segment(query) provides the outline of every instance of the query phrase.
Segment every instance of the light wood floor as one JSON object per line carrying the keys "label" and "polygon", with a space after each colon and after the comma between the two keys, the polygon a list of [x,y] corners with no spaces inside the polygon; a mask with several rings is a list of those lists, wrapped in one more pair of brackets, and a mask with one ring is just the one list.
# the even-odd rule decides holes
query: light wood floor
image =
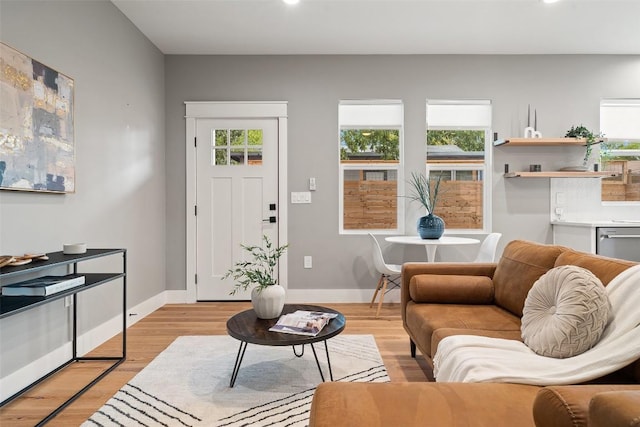
{"label": "light wood floor", "polygon": [[[217,335],[226,334],[226,320],[234,314],[250,307],[250,303],[211,303],[166,305],[129,328],[127,332],[127,360],[90,389],[49,423],[48,426],[75,426],[80,425],[172,342],[176,337],[186,335]],[[347,320],[345,334],[370,334],[374,336],[391,380],[395,382],[425,381],[432,380],[432,373],[426,361],[420,356],[412,360],[409,351],[409,340],[402,326],[399,304],[385,304],[379,318],[375,318],[375,307],[370,309],[368,304],[322,304],[342,312]],[[104,362],[75,363],[49,379],[30,392],[0,409],[0,426],[32,426],[93,378]],[[117,355],[121,345],[121,336],[117,336],[95,350],[91,355]]]}

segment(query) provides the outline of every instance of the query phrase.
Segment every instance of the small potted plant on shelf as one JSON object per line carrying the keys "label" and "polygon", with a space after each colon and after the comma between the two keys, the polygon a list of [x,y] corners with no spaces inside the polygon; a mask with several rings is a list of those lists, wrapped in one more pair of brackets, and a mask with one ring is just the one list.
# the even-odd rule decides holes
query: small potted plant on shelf
{"label": "small potted plant on shelf", "polygon": [[427,210],[427,215],[419,218],[417,226],[418,233],[422,239],[437,239],[441,237],[444,232],[445,226],[444,220],[438,216],[434,214],[439,194],[442,176],[438,175],[435,179],[427,178],[422,174],[413,172],[409,183],[412,188],[412,192],[408,197],[410,200],[415,201],[422,205]]}
{"label": "small potted plant on shelf", "polygon": [[246,290],[252,286],[251,298],[252,304],[258,318],[265,319],[271,319],[279,317],[284,307],[285,293],[284,288],[279,284],[275,271],[279,259],[287,249],[288,245],[275,247],[266,235],[263,238],[263,246],[256,246],[242,245],[240,246],[252,255],[250,260],[238,262],[222,277],[223,280],[231,277],[236,281],[230,294],[234,295],[241,290]]}
{"label": "small potted plant on shelf", "polygon": [[595,134],[591,131],[582,125],[577,126],[573,126],[566,132],[565,137],[584,138],[586,141],[586,150],[581,169],[583,170],[587,170],[587,166],[592,150],[592,145],[600,141],[603,135],[601,134]]}

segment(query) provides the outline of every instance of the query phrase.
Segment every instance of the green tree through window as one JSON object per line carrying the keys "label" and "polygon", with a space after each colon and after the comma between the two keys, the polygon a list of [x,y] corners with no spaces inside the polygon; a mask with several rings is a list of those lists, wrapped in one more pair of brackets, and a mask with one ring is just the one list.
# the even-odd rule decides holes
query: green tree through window
{"label": "green tree through window", "polygon": [[367,154],[371,160],[399,160],[399,130],[389,129],[346,129],[340,131],[341,143],[340,154],[341,160],[352,160],[362,158],[362,154]]}
{"label": "green tree through window", "polygon": [[454,145],[465,151],[476,151],[480,152],[484,151],[485,141],[485,132],[481,130],[429,130],[427,133],[427,145]]}

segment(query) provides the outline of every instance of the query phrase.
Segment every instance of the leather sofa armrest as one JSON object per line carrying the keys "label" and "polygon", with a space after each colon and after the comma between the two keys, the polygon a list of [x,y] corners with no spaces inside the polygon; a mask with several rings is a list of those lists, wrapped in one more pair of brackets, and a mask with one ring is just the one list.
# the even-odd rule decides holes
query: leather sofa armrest
{"label": "leather sofa armrest", "polygon": [[640,385],[637,390],[602,392],[594,395],[589,404],[589,427],[629,427],[640,426]]}
{"label": "leather sofa armrest", "polygon": [[413,276],[424,274],[450,275],[467,276],[484,276],[493,278],[498,263],[423,263],[405,263],[402,268],[401,299],[401,307],[403,322],[406,317],[406,305],[411,300],[410,291],[410,283]]}
{"label": "leather sofa armrest", "polygon": [[598,393],[614,391],[638,390],[640,385],[594,384],[592,385],[548,386],[540,389],[537,394],[533,404],[533,415],[536,426],[553,427],[561,427],[592,426],[589,423],[589,408],[591,400]]}

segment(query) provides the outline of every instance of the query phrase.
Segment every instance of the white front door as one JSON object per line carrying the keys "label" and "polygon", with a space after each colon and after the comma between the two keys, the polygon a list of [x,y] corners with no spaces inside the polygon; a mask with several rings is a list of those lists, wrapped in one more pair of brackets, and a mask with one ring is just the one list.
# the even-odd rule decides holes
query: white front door
{"label": "white front door", "polygon": [[196,124],[196,243],[196,300],[250,300],[250,290],[230,295],[234,285],[233,278],[221,279],[236,262],[245,260],[247,252],[240,245],[261,245],[265,234],[274,244],[278,245],[278,119],[197,119]]}

